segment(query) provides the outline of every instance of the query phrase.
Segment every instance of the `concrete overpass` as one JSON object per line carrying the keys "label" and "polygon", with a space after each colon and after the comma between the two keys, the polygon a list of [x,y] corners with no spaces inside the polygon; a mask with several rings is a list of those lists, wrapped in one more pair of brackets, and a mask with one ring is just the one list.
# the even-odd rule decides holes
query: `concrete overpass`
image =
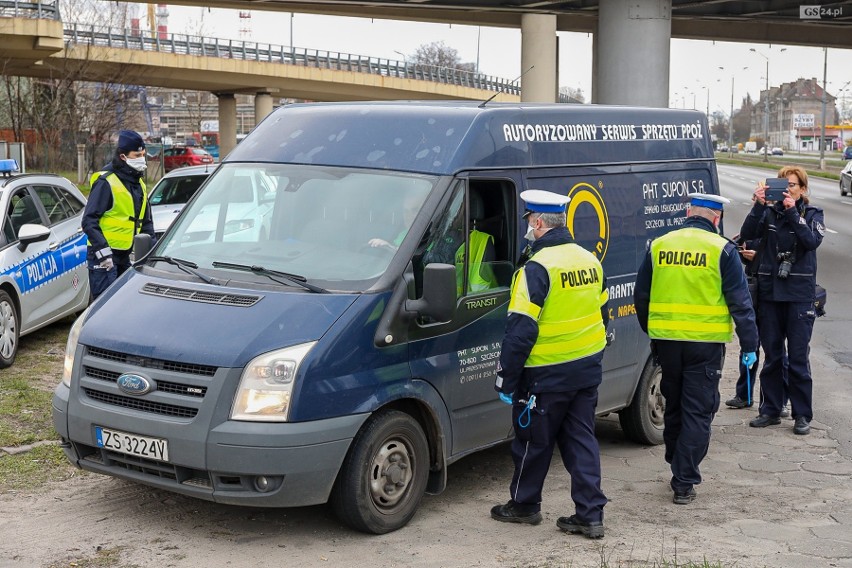
{"label": "concrete overpass", "polygon": [[[27,5],[16,1],[0,0],[0,71],[6,75],[39,77],[72,76],[79,80],[134,84],[214,92],[219,100],[220,150],[224,155],[235,145],[237,117],[235,94],[255,94],[255,112],[257,122],[271,112],[274,98],[284,97],[326,101],[404,99],[440,99],[485,100],[496,94],[499,101],[519,101],[520,86],[509,80],[461,70],[427,65],[416,65],[392,60],[251,42],[169,34],[164,37],[146,37],[130,31],[79,24],[61,24],[56,11],[41,3]],[[11,17],[3,17],[3,7],[16,10]]]}
{"label": "concrete overpass", "polygon": [[[832,2],[821,0],[570,0],[169,0],[173,4],[247,10],[264,10],[400,20],[409,20],[520,28],[522,32],[522,70],[536,66],[522,78],[522,101],[554,102],[558,86],[556,30],[594,33],[592,103],[668,107],[670,38],[679,38],[852,48],[852,36],[849,32],[852,19],[852,1]],[[802,5],[822,5],[824,11],[803,10]]]}

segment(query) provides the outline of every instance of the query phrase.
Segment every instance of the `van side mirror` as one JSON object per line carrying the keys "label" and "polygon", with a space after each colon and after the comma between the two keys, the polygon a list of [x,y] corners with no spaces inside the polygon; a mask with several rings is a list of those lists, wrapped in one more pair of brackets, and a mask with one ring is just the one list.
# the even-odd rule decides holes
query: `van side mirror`
{"label": "van side mirror", "polygon": [[50,229],[40,224],[23,224],[20,229],[18,235],[19,243],[17,247],[23,253],[30,244],[46,240],[50,234]]}
{"label": "van side mirror", "polygon": [[133,256],[136,261],[140,260],[148,254],[152,248],[152,237],[146,233],[142,233],[135,235],[133,242]]}
{"label": "van side mirror", "polygon": [[451,320],[455,310],[456,302],[456,269],[453,265],[438,263],[433,263],[425,266],[424,270],[422,298],[414,300],[405,300],[405,310],[415,312],[420,316],[429,317],[439,322],[445,322]]}

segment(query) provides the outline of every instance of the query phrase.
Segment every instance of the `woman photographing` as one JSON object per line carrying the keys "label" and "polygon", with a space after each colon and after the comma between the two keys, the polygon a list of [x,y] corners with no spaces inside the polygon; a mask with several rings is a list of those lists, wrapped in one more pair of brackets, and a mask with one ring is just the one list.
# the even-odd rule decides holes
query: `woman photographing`
{"label": "woman photographing", "polygon": [[[753,207],[741,227],[740,236],[744,240],[760,239],[759,265],[757,270],[758,294],[761,303],[758,316],[761,342],[764,352],[764,364],[760,374],[761,399],[758,417],[750,422],[750,426],[759,428],[779,424],[786,390],[790,400],[795,434],[808,435],[813,416],[812,401],[812,380],[809,361],[809,345],[816,316],[815,301],[817,260],[816,251],[822,241],[825,231],[823,210],[808,203],[808,175],[801,167],[785,166],[779,171],[777,177],[788,181],[782,200],[770,201],[765,197],[766,186],[761,182],[753,194]],[[785,353],[789,359],[788,382],[786,388],[782,370]]]}

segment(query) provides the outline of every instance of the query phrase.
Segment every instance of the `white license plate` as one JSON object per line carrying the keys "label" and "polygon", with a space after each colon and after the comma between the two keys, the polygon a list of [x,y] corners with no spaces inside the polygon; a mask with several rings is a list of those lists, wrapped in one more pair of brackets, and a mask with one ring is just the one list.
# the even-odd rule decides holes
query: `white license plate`
{"label": "white license plate", "polygon": [[124,432],[112,430],[100,427],[95,427],[97,446],[127,454],[165,462],[169,461],[167,440],[156,438],[146,437]]}

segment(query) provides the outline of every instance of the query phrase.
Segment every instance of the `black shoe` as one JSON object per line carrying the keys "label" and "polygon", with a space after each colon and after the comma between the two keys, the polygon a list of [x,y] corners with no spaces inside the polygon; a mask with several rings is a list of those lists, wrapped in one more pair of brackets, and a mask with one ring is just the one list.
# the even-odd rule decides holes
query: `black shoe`
{"label": "black shoe", "polygon": [[736,396],[731,399],[725,402],[726,406],[737,409],[748,408],[752,407],[754,403],[749,403],[738,396]]}
{"label": "black shoe", "polygon": [[590,522],[586,522],[579,520],[575,514],[569,517],[559,517],[556,523],[559,528],[571,534],[583,534],[592,540],[604,537],[604,527],[603,523],[599,521]]}
{"label": "black shoe", "polygon": [[791,413],[788,405],[784,405],[781,410],[779,414],[780,419],[781,418],[789,418],[791,415]]}
{"label": "black shoe", "polygon": [[683,505],[688,504],[696,499],[696,493],[693,487],[684,492],[674,491],[673,502],[675,504]]}
{"label": "black shoe", "polygon": [[780,418],[761,414],[756,418],[749,422],[749,426],[757,428],[761,428],[772,425],[776,425],[780,424]]}
{"label": "black shoe", "polygon": [[526,508],[522,505],[511,500],[503,505],[494,506],[491,510],[491,518],[503,522],[523,523],[537,525],[543,520],[540,512]]}
{"label": "black shoe", "polygon": [[795,419],[795,424],[793,430],[795,434],[800,435],[806,435],[810,433],[810,428],[809,421],[805,417],[801,416]]}

